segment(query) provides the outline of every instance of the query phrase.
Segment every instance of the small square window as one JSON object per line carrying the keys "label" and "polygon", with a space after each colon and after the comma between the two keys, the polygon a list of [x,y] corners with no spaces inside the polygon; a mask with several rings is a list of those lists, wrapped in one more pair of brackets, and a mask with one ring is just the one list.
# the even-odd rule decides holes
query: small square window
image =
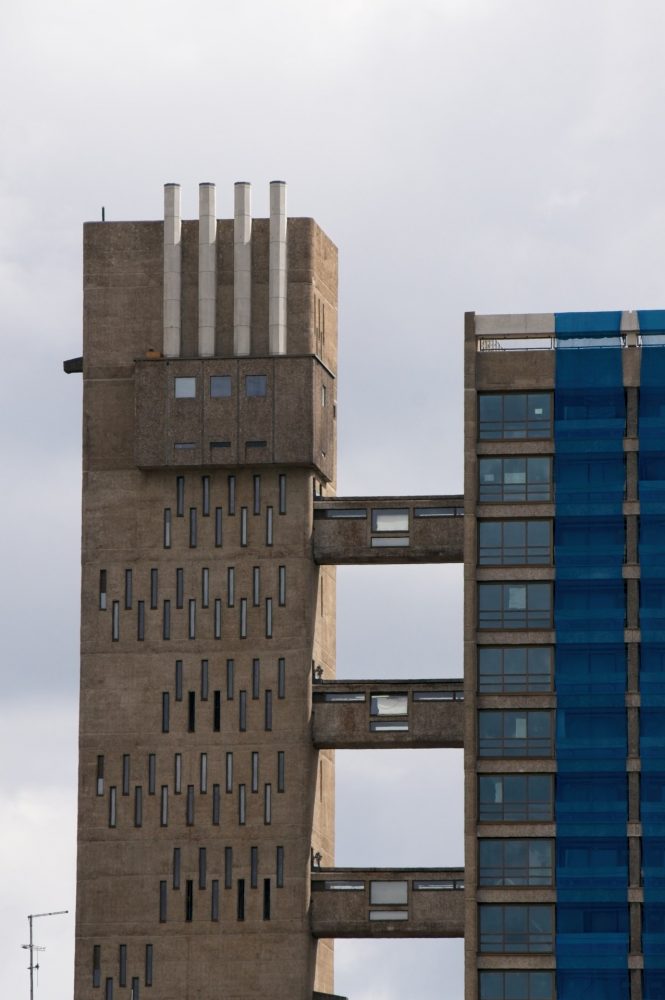
{"label": "small square window", "polygon": [[210,394],[211,398],[227,398],[232,396],[232,384],[230,376],[223,375],[219,376],[210,376]]}
{"label": "small square window", "polygon": [[372,511],[372,531],[378,532],[389,531],[397,532],[409,530],[409,514],[408,509],[404,508],[400,509],[376,509]]}
{"label": "small square window", "polygon": [[245,380],[246,392],[247,396],[261,397],[266,396],[267,390],[267,376],[263,375],[248,375]]}
{"label": "small square window", "polygon": [[175,398],[196,398],[196,377],[175,377],[174,382],[174,388]]}

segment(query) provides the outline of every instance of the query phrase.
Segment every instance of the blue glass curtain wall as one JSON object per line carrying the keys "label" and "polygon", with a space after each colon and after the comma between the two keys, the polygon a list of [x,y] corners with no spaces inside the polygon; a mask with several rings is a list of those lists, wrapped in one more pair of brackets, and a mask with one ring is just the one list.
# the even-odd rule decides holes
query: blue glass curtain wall
{"label": "blue glass curtain wall", "polygon": [[625,556],[625,529],[623,511],[626,476],[623,443],[626,420],[620,329],[621,313],[556,314],[556,364],[554,410],[555,566],[554,620],[556,629],[555,686],[557,695],[556,870],[557,898],[556,928],[557,1000],[578,1000],[582,996],[619,1000],[629,999],[628,951],[629,939],[627,816],[628,801],[625,759],[627,754],[625,621],[626,599],[622,570]]}

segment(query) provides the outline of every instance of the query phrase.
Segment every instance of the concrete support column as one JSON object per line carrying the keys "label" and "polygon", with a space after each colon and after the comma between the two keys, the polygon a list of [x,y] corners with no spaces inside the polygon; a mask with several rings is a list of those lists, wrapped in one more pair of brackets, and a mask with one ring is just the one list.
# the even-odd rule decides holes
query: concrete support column
{"label": "concrete support column", "polygon": [[163,293],[163,354],[167,357],[179,357],[181,348],[181,190],[179,184],[170,183],[164,186],[164,192]]}
{"label": "concrete support column", "polygon": [[287,279],[287,227],[286,204],[286,183],[279,181],[273,181],[270,185],[269,275],[269,350],[271,354],[286,354],[286,301]]}
{"label": "concrete support column", "polygon": [[251,231],[252,227],[251,210],[251,185],[245,182],[236,182],[234,189],[234,330],[233,349],[235,355],[249,355],[251,347]]}
{"label": "concrete support column", "polygon": [[215,185],[210,183],[200,183],[199,188],[199,273],[198,296],[198,354],[202,357],[212,357],[215,352],[216,279],[216,232],[217,228],[215,194]]}

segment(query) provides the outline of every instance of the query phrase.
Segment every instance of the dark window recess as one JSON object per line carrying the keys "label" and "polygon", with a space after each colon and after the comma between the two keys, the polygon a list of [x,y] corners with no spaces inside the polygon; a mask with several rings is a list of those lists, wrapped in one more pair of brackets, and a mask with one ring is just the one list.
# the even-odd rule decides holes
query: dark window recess
{"label": "dark window recess", "polygon": [[247,728],[247,692],[242,689],[239,693],[239,732],[245,732]]}
{"label": "dark window recess", "polygon": [[271,916],[271,880],[267,877],[264,881],[263,902],[263,920],[270,920]]}
{"label": "dark window recess", "polygon": [[152,568],[150,572],[150,606],[154,611],[158,606],[158,568]]}
{"label": "dark window recess", "polygon": [[112,601],[112,641],[119,641],[120,635],[120,610],[119,601]]}
{"label": "dark window recess", "polygon": [[272,730],[272,690],[265,690],[265,702],[264,723],[266,732]]}
{"label": "dark window recess", "polygon": [[210,477],[206,475],[202,477],[202,516],[206,517],[210,515]]}
{"label": "dark window recess", "polygon": [[247,507],[241,507],[240,537],[240,543],[241,547],[246,547],[248,544],[248,511]]}
{"label": "dark window recess", "polygon": [[213,692],[213,732],[221,732],[221,693],[218,689]]}
{"label": "dark window recess", "polygon": [[231,516],[235,515],[236,511],[236,477],[233,475],[228,475],[228,514]]}
{"label": "dark window recess", "polygon": [[182,701],[183,693],[183,660],[175,660],[175,701]]}
{"label": "dark window recess", "polygon": [[176,514],[179,518],[184,516],[185,500],[185,481],[184,476],[177,476],[176,481]]}
{"label": "dark window recess", "polygon": [[98,755],[97,758],[96,783],[96,792],[97,796],[102,796],[104,793],[104,755]]}
{"label": "dark window recess", "polygon": [[126,610],[131,610],[133,603],[133,575],[131,569],[125,569],[125,597],[124,606]]}
{"label": "dark window recess", "polygon": [[174,759],[174,794],[181,794],[182,780],[182,753],[176,753]]}
{"label": "dark window recess", "polygon": [[279,566],[278,573],[278,602],[280,606],[285,606],[286,602],[286,566]]}
{"label": "dark window recess", "polygon": [[171,604],[170,600],[164,600],[163,605],[163,640],[170,640],[171,624]]}
{"label": "dark window recess", "polygon": [[164,511],[163,540],[163,546],[168,549],[171,548],[171,509],[167,507]]}
{"label": "dark window recess", "polygon": [[220,784],[213,784],[212,805],[212,825],[220,825]]}
{"label": "dark window recess", "polygon": [[93,966],[92,987],[100,987],[101,983],[101,945],[93,945]]}
{"label": "dark window recess", "polygon": [[227,375],[219,375],[215,376],[210,376],[210,398],[229,398],[232,394],[232,384],[231,377]]}
{"label": "dark window recess", "polygon": [[139,1000],[140,996],[140,982],[139,977],[132,977],[131,982],[131,1000]]}
{"label": "dark window recess", "polygon": [[258,793],[259,787],[259,753],[255,751],[251,753],[251,789],[252,793]]}
{"label": "dark window recess", "polygon": [[505,583],[478,583],[479,629],[546,629],[552,627],[552,585],[548,582],[509,582]]}
{"label": "dark window recess", "polygon": [[99,610],[107,610],[107,570],[100,570],[99,581]]}
{"label": "dark window recess", "polygon": [[130,787],[130,754],[123,754],[122,759],[122,794],[126,796],[129,795]]}
{"label": "dark window recess", "polygon": [[222,528],[223,524],[222,519],[222,507],[215,507],[215,547],[221,547],[223,543],[223,533]]}
{"label": "dark window recess", "polygon": [[261,479],[260,475],[253,475],[253,511],[254,515],[259,515],[261,508]]}
{"label": "dark window recess", "polygon": [[119,949],[119,986],[124,987],[126,986],[127,971],[127,944],[120,944]]}
{"label": "dark window recess", "polygon": [[278,751],[277,758],[277,790],[279,794],[285,791],[285,751]]}
{"label": "dark window recess", "polygon": [[267,638],[272,638],[273,632],[273,613],[272,615],[273,605],[272,598],[266,598],[266,620],[265,625]]}
{"label": "dark window recess", "polygon": [[242,640],[247,637],[247,598],[241,598],[240,603],[239,630],[239,636]]}
{"label": "dark window recess", "polygon": [[245,879],[239,879],[237,885],[237,921],[244,921],[245,917]]}
{"label": "dark window recess", "polygon": [[283,846],[278,846],[276,849],[276,887],[281,889],[284,885],[284,850]]}
{"label": "dark window recess", "polygon": [[266,546],[273,546],[273,507],[269,505],[266,509]]}
{"label": "dark window recess", "polygon": [[199,770],[200,784],[200,790],[201,794],[207,794],[208,778],[208,754],[204,752],[200,754],[200,766]]}
{"label": "dark window recess", "polygon": [[478,437],[483,440],[549,439],[552,434],[551,407],[551,393],[478,393]]}
{"label": "dark window recess", "polygon": [[168,785],[161,785],[160,808],[160,826],[164,827],[168,826]]}
{"label": "dark window recess", "polygon": [[546,520],[523,520],[512,519],[503,521],[481,521],[478,525],[479,538],[478,565],[550,565],[552,561],[552,531],[551,522]]}
{"label": "dark window recess", "polygon": [[509,646],[505,647],[480,647],[478,651],[479,692],[486,693],[545,692],[551,691],[553,676],[553,648],[546,646],[532,646],[528,647]]}
{"label": "dark window recess", "polygon": [[138,785],[135,788],[134,819],[134,823],[135,827],[142,827],[142,817],[143,803],[142,786]]}
{"label": "dark window recess", "polygon": [[267,447],[267,441],[265,440],[251,439],[253,440],[247,440],[245,443],[246,448],[263,448]]}
{"label": "dark window recess", "polygon": [[221,639],[222,633],[222,602],[220,598],[216,598],[214,604],[214,637],[216,640]]}
{"label": "dark window recess", "polygon": [[106,978],[105,983],[105,1000],[113,1000],[113,978]]}
{"label": "dark window recess", "polygon": [[233,607],[235,602],[235,567],[227,567],[227,603],[228,607]]}
{"label": "dark window recess", "polygon": [[322,519],[363,520],[367,519],[368,513],[366,508],[315,508],[314,513],[314,520]]}
{"label": "dark window recess", "polygon": [[436,518],[464,516],[464,506],[456,506],[454,507],[416,507],[413,512],[415,518]]}
{"label": "dark window recess", "polygon": [[187,785],[186,806],[186,825],[190,826],[194,825],[194,785]]}
{"label": "dark window recess", "polygon": [[196,697],[196,694],[193,690],[188,693],[188,732],[192,733],[195,732]]}
{"label": "dark window recess", "polygon": [[272,820],[272,786],[270,783],[266,783],[264,787],[264,825],[270,825]]}
{"label": "dark window recess", "polygon": [[148,792],[150,795],[154,795],[156,790],[156,755],[152,753],[148,755]]}
{"label": "dark window recess", "polygon": [[211,921],[219,921],[219,880],[216,879],[211,881]]}
{"label": "dark window recess", "polygon": [[287,481],[286,474],[279,474],[278,484],[279,494],[279,514],[282,515],[286,514],[287,510]]}
{"label": "dark window recess", "polygon": [[554,907],[550,905],[530,904],[510,904],[506,905],[483,904],[479,906],[479,952],[484,953],[552,953],[554,945]]}
{"label": "dark window recess", "polygon": [[193,548],[197,546],[197,512],[196,508],[190,508],[189,513],[189,547]]}
{"label": "dark window recess", "polygon": [[145,602],[140,599],[137,603],[137,641],[143,641],[145,637]]}
{"label": "dark window recess", "polygon": [[285,658],[279,658],[278,663],[278,699],[285,699],[286,690],[285,692],[286,684],[286,671]]}
{"label": "dark window recess", "polygon": [[193,919],[193,880],[190,879],[186,880],[185,893],[185,921],[190,923]]}
{"label": "dark window recess", "polygon": [[147,944],[145,954],[145,986],[152,986],[153,982],[153,944]]}
{"label": "dark window recess", "polygon": [[208,701],[209,689],[209,662],[206,658],[201,661],[201,701]]}
{"label": "dark window recess", "polygon": [[[537,1000],[555,1000],[554,972],[549,970],[521,971],[488,971],[479,972],[479,1000]],[[587,994],[591,1000],[593,995]]]}
{"label": "dark window recess", "polygon": [[209,607],[209,590],[210,572],[208,567],[203,567],[201,573],[201,599],[202,607],[207,608]]}
{"label": "dark window recess", "polygon": [[246,821],[246,788],[245,784],[240,784],[238,787],[238,815],[239,825],[245,825]]}
{"label": "dark window recess", "polygon": [[252,603],[254,607],[258,607],[260,603],[260,567],[253,567],[252,578]]}
{"label": "dark window recess", "polygon": [[167,884],[166,880],[161,880],[159,887],[159,921],[163,923],[167,921]]}
{"label": "dark window recess", "polygon": [[200,847],[198,852],[199,870],[199,877],[198,886],[200,890],[205,890],[207,882],[207,852],[205,847]]}
{"label": "dark window recess", "polygon": [[233,869],[233,854],[232,847],[225,847],[224,852],[224,881],[225,889],[232,889]]}
{"label": "dark window recess", "polygon": [[170,716],[169,705],[170,697],[168,692],[162,692],[162,733],[169,733],[170,723]]}
{"label": "dark window recess", "polygon": [[173,890],[180,890],[181,862],[181,849],[177,847],[173,849],[173,862],[172,885]]}
{"label": "dark window recess", "polygon": [[258,876],[258,847],[254,846],[250,848],[250,888],[257,888]]}
{"label": "dark window recess", "polygon": [[252,664],[252,698],[255,700],[260,697],[260,659],[254,658]]}
{"label": "dark window recess", "polygon": [[234,659],[227,659],[226,666],[227,690],[226,694],[227,700],[233,700],[234,696]]}
{"label": "dark window recess", "polygon": [[196,637],[196,599],[190,599],[188,603],[188,637],[190,640]]}
{"label": "dark window recess", "polygon": [[247,375],[245,378],[245,384],[246,396],[251,397],[265,397],[267,392],[267,375]]}
{"label": "dark window recess", "polygon": [[184,570],[181,568],[176,568],[176,606],[179,610],[183,607],[184,597]]}
{"label": "dark window recess", "polygon": [[553,714],[550,710],[482,710],[478,713],[479,757],[537,757],[550,756],[554,751]]}
{"label": "dark window recess", "polygon": [[232,793],[233,789],[233,752],[226,752],[225,759],[225,774],[226,780],[225,787],[226,793]]}
{"label": "dark window recess", "polygon": [[493,774],[478,776],[479,795],[479,822],[550,822],[554,817],[554,801],[553,778],[551,774]]}
{"label": "dark window recess", "polygon": [[550,501],[552,497],[551,482],[551,457],[531,456],[528,457],[479,458],[479,502],[501,502]]}
{"label": "dark window recess", "polygon": [[479,886],[491,887],[532,886],[549,886],[553,885],[554,861],[554,845],[552,840],[535,838],[523,839],[506,839],[481,839],[478,844],[479,856]]}
{"label": "dark window recess", "polygon": [[210,441],[210,449],[219,449],[230,448],[231,444],[230,440],[218,440],[214,441]]}

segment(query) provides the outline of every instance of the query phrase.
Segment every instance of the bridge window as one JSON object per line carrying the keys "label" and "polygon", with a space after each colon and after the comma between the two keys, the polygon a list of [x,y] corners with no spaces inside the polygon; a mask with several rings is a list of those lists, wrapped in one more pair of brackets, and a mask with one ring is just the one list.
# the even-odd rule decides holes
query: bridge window
{"label": "bridge window", "polygon": [[372,510],[372,531],[377,532],[395,532],[408,531],[409,527],[409,513],[408,508],[397,508],[393,509],[376,509]]}

